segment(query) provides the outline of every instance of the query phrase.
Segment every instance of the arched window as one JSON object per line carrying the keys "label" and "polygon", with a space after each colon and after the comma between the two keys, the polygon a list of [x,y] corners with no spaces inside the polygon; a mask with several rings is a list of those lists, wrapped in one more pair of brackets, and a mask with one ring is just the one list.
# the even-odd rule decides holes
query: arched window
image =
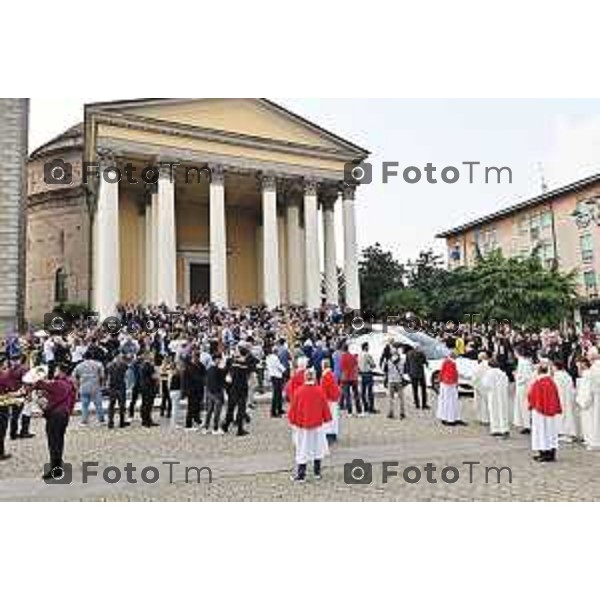
{"label": "arched window", "polygon": [[63,268],[59,268],[55,274],[55,302],[58,304],[65,304],[68,300],[67,276]]}

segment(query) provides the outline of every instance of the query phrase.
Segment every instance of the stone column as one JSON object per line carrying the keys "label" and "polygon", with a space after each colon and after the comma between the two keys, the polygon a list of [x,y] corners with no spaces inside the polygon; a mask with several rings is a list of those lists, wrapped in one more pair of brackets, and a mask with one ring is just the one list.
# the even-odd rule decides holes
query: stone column
{"label": "stone column", "polygon": [[306,305],[308,309],[318,309],[321,305],[321,282],[320,261],[318,227],[318,213],[317,184],[314,182],[307,182],[305,188],[304,209],[306,249],[305,263],[306,267],[305,296]]}
{"label": "stone column", "polygon": [[151,251],[150,255],[151,265],[151,304],[158,304],[158,262],[160,259],[159,245],[160,241],[158,221],[159,215],[159,204],[158,187],[156,186],[152,192],[151,201]]}
{"label": "stone column", "polygon": [[[29,98],[0,98],[0,281],[0,334],[17,329],[23,322],[25,299],[25,253],[26,243],[25,234],[27,201],[26,178],[26,167],[27,161]],[[30,300],[29,304],[38,305]]]}
{"label": "stone column", "polygon": [[119,212],[119,184],[106,182],[106,175],[111,181],[114,177],[114,160],[109,157],[103,157],[100,162],[100,177],[94,228],[94,271],[95,309],[102,320],[114,316],[116,307],[120,299],[120,235]]}
{"label": "stone column", "polygon": [[262,181],[263,211],[263,297],[265,305],[271,309],[276,308],[281,305],[281,298],[279,264],[279,237],[277,215],[277,184],[275,176],[263,176]]}
{"label": "stone column", "polygon": [[333,190],[324,199],[322,207],[324,242],[326,304],[335,306],[339,305],[339,291],[337,267],[336,241],[335,222],[335,205],[337,198],[337,190]]}
{"label": "stone column", "polygon": [[289,305],[289,298],[287,276],[287,247],[286,226],[285,213],[279,208],[277,217],[278,225],[279,273],[281,304],[284,305]]}
{"label": "stone column", "polygon": [[137,238],[138,242],[137,255],[137,302],[142,304],[145,303],[146,293],[146,208],[145,203],[138,206],[138,225]]}
{"label": "stone column", "polygon": [[153,206],[152,200],[154,195],[150,189],[147,194],[145,213],[145,303],[149,305],[153,303],[153,268],[155,264],[153,257],[153,224],[152,220]]}
{"label": "stone column", "polygon": [[294,198],[288,197],[288,202],[286,207],[287,245],[287,264],[288,286],[288,302],[292,305],[301,305],[304,303],[303,290],[303,278],[304,260],[302,238],[301,240],[302,232],[300,226],[300,206],[298,201]]}
{"label": "stone column", "polygon": [[355,188],[346,187],[344,190],[343,203],[344,239],[344,271],[346,286],[346,306],[351,309],[356,310],[360,310],[361,306],[359,276],[358,267],[358,252],[356,230],[355,201]]}
{"label": "stone column", "polygon": [[158,193],[157,220],[156,227],[158,238],[155,264],[157,269],[157,279],[156,302],[167,306],[172,309],[177,306],[177,279],[176,275],[177,261],[176,221],[175,212],[175,186],[174,173],[170,168],[160,169],[160,176],[158,184]]}
{"label": "stone column", "polygon": [[224,170],[220,165],[211,166],[210,201],[210,270],[211,302],[220,307],[228,307],[229,303],[228,282],[227,254],[226,212]]}

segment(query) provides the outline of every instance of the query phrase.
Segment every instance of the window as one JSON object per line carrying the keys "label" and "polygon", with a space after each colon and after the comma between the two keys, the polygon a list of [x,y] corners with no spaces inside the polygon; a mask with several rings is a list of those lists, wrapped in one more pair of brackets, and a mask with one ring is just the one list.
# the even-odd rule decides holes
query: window
{"label": "window", "polygon": [[555,257],[554,246],[553,242],[548,241],[544,241],[540,246],[539,256],[543,262],[547,263],[553,261]]}
{"label": "window", "polygon": [[460,261],[461,259],[461,248],[460,246],[457,242],[452,248],[450,252],[450,260],[456,262]]}
{"label": "window", "polygon": [[521,235],[527,235],[529,232],[529,220],[526,218],[521,218],[519,222],[519,231]]}
{"label": "window", "polygon": [[67,276],[63,268],[59,268],[55,274],[55,302],[58,304],[65,304],[68,300]]}
{"label": "window", "polygon": [[546,212],[542,214],[541,219],[541,225],[542,229],[550,229],[552,226],[552,215],[550,212]]}
{"label": "window", "polygon": [[477,232],[476,238],[476,242],[479,246],[481,251],[484,255],[489,253],[495,250],[498,246],[497,234],[497,230],[495,229],[490,229],[479,232]]}
{"label": "window", "polygon": [[597,296],[597,280],[595,271],[588,271],[583,273],[584,283],[585,289],[588,296]]}
{"label": "window", "polygon": [[582,261],[585,262],[589,262],[593,261],[594,255],[594,246],[593,237],[591,233],[587,233],[581,236],[580,241]]}

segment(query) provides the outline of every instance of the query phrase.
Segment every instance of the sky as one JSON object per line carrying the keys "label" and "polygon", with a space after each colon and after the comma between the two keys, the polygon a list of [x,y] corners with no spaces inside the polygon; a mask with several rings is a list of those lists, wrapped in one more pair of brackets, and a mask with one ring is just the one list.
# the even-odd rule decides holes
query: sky
{"label": "sky", "polygon": [[[422,250],[432,247],[445,254],[443,243],[434,239],[438,233],[541,193],[543,180],[552,188],[600,172],[600,100],[415,100],[371,99],[296,99],[272,98],[287,108],[370,151],[374,174],[373,184],[361,186],[358,192],[357,227],[361,248],[379,242],[402,260],[411,260]],[[83,119],[84,103],[113,100],[107,97],[61,99],[31,99],[30,148],[34,149]],[[456,184],[427,183],[424,169],[430,162],[439,172],[446,167],[460,168],[461,178]],[[513,175],[512,182],[485,182],[484,167],[510,167]],[[384,184],[382,180],[383,161],[399,163],[399,176]],[[405,183],[401,172],[408,167],[418,167],[424,178],[417,184]],[[478,162],[482,165],[474,174],[474,183],[470,184],[468,168],[461,165],[465,162]]]}

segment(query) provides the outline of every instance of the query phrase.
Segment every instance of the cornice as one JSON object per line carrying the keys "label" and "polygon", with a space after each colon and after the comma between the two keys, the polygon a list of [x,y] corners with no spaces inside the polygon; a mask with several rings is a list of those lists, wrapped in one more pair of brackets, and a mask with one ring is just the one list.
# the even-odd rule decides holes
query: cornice
{"label": "cornice", "polygon": [[124,128],[177,137],[184,137],[206,141],[273,151],[282,151],[295,154],[325,159],[337,159],[348,162],[356,160],[362,155],[344,150],[331,148],[331,149],[281,140],[275,140],[233,132],[224,131],[183,124],[176,124],[152,118],[110,112],[94,111],[88,114],[99,124]]}

